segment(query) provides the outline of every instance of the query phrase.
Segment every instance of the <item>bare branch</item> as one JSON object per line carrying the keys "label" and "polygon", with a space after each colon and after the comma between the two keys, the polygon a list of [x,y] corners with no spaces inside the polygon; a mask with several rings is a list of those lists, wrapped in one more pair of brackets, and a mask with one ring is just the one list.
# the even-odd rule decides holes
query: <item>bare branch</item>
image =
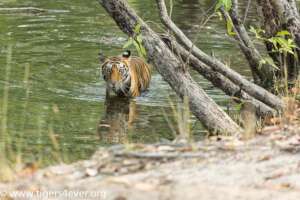
{"label": "bare branch", "polygon": [[243,25],[246,21],[250,7],[251,3],[251,0],[248,0],[247,5],[244,16],[243,23]]}
{"label": "bare branch", "polygon": [[276,111],[263,103],[253,98],[243,91],[236,85],[224,76],[218,72],[213,70],[194,56],[190,54],[190,52],[185,49],[175,41],[174,41],[169,38],[167,38],[163,37],[163,39],[169,47],[170,49],[174,49],[183,59],[185,61],[193,67],[193,69],[200,73],[203,77],[210,81],[215,87],[220,88],[223,92],[229,96],[230,96],[249,101],[255,106],[257,115],[263,117],[272,115],[276,115]]}
{"label": "bare branch", "polygon": [[227,23],[228,23],[229,20],[232,20],[233,26],[234,31],[236,34],[234,38],[239,42],[239,45],[241,50],[245,56],[249,64],[255,83],[256,83],[266,88],[270,88],[273,84],[273,67],[268,64],[265,64],[261,65],[262,57],[252,41],[249,36],[244,25],[240,20],[238,14],[238,0],[233,0],[232,3],[232,7],[230,11],[229,12],[229,17],[228,14],[225,10],[221,8],[221,11]]}
{"label": "bare branch", "polygon": [[163,24],[167,27],[174,33],[176,37],[187,49],[191,49],[192,54],[196,57],[201,61],[213,69],[217,71],[230,80],[235,84],[239,86],[241,90],[243,90],[250,95],[271,107],[280,110],[284,107],[284,105],[281,99],[266,90],[251,82],[246,79],[238,73],[228,67],[218,60],[206,54],[194,45],[176,25],[168,16],[167,11],[164,0],[156,0],[159,8],[160,14]]}

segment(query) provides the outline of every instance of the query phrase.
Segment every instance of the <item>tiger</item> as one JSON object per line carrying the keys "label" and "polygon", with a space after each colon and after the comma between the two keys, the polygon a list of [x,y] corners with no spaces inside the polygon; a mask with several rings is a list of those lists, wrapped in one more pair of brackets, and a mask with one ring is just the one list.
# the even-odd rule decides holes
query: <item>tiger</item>
{"label": "tiger", "polygon": [[106,83],[106,94],[109,95],[111,90],[118,96],[135,97],[140,96],[142,92],[146,91],[149,86],[151,78],[151,66],[144,61],[142,57],[131,56],[131,51],[127,50],[120,56],[115,56],[107,58],[104,62],[101,67],[102,75]]}

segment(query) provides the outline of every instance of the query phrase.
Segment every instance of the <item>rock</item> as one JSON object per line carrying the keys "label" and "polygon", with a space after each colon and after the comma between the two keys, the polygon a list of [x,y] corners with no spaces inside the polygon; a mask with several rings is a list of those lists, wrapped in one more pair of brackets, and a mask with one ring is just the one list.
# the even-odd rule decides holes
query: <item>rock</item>
{"label": "rock", "polygon": [[170,146],[167,146],[163,145],[165,146],[160,146],[156,149],[159,151],[164,151],[171,152],[175,151],[175,148],[174,148]]}
{"label": "rock", "polygon": [[97,175],[98,174],[98,170],[96,169],[91,168],[87,168],[86,171],[86,175],[91,176],[92,177]]}

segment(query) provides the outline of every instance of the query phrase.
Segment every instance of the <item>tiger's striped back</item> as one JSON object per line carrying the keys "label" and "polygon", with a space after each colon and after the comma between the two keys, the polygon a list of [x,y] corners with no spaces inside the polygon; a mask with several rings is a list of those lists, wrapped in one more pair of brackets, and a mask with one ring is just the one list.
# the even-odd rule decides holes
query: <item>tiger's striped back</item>
{"label": "tiger's striped back", "polygon": [[132,56],[129,60],[129,65],[131,80],[131,85],[130,89],[131,95],[135,97],[138,96],[149,87],[150,82],[151,78],[151,68],[142,58]]}

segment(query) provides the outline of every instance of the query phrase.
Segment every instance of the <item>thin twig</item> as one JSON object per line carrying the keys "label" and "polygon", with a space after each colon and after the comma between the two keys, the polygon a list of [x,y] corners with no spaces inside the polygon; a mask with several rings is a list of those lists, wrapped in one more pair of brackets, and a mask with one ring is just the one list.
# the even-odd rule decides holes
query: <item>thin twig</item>
{"label": "thin twig", "polygon": [[251,0],[248,0],[247,6],[245,12],[244,19],[243,20],[243,24],[245,24],[245,20],[246,21],[249,10],[251,4]]}

